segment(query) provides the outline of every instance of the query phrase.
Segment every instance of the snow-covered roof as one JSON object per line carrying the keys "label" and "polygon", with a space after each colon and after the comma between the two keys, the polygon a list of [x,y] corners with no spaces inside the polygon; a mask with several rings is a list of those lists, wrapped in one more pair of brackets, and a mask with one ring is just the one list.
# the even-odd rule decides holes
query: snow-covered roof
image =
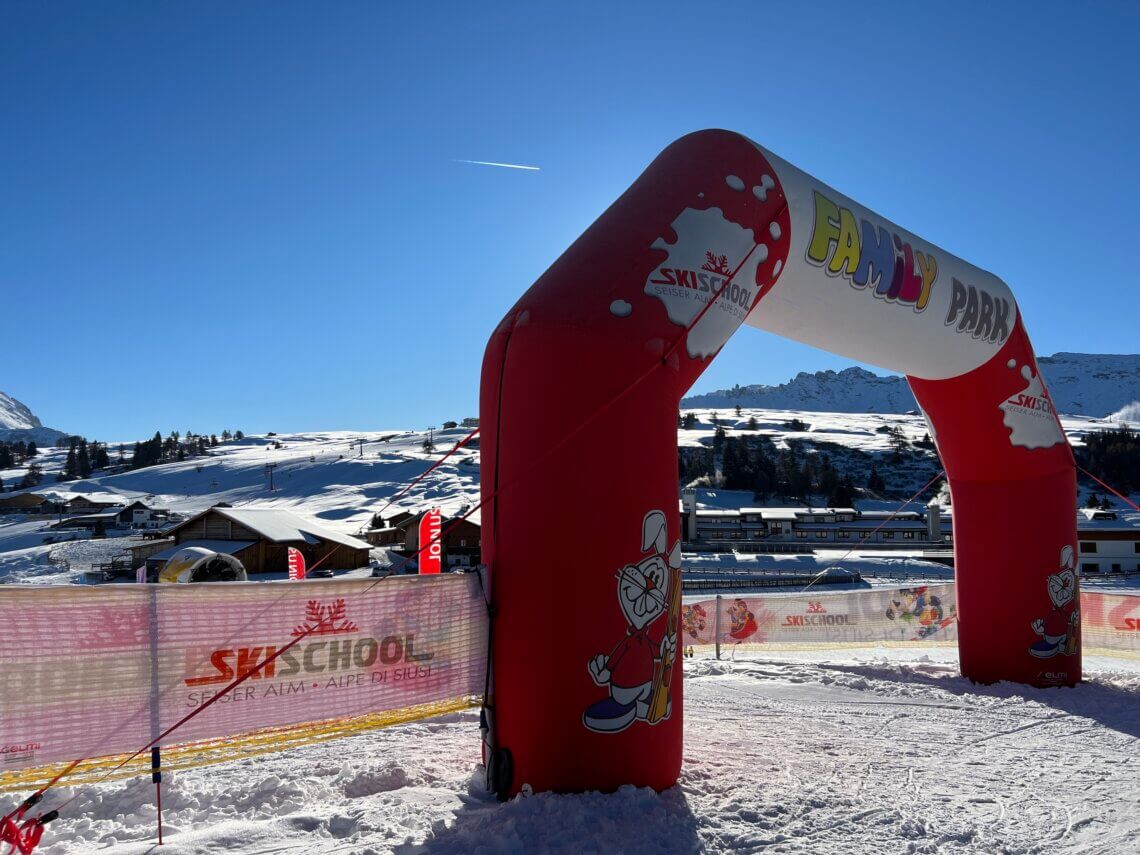
{"label": "snow-covered roof", "polygon": [[192,540],[171,546],[164,550],[147,556],[146,560],[167,560],[180,551],[189,547],[197,547],[220,553],[232,555],[255,544],[251,541],[198,540]]}
{"label": "snow-covered roof", "polygon": [[182,528],[207,513],[215,512],[255,532],[268,540],[281,543],[302,541],[313,545],[321,540],[337,543],[355,549],[371,549],[371,544],[335,530],[318,521],[305,518],[286,510],[274,508],[250,508],[214,507],[174,527],[171,532]]}
{"label": "snow-covered roof", "polygon": [[800,514],[804,513],[804,509],[788,508],[762,508],[758,509],[748,509],[749,512],[756,513],[760,513],[763,519],[775,521],[795,521]]}
{"label": "snow-covered roof", "polygon": [[120,494],[107,492],[84,492],[82,493],[62,493],[59,495],[67,501],[84,500],[98,504],[116,504],[120,505],[124,504],[128,501],[127,497]]}
{"label": "snow-covered roof", "polygon": [[1078,534],[1095,531],[1118,531],[1135,532],[1140,536],[1140,527],[1127,520],[1111,519],[1077,519]]}
{"label": "snow-covered roof", "polygon": [[1108,510],[1104,510],[1097,508],[1080,508],[1077,513],[1084,516],[1086,520],[1117,520],[1118,517],[1115,511]]}
{"label": "snow-covered roof", "polygon": [[65,517],[64,519],[49,526],[51,528],[63,528],[81,526],[88,523],[105,522],[110,522],[115,520],[122,511],[121,507],[98,512]]}

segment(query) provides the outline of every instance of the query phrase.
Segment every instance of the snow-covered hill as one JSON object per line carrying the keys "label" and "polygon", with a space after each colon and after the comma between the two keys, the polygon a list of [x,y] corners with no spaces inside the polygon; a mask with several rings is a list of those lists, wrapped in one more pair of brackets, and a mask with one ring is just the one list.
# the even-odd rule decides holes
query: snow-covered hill
{"label": "snow-covered hill", "polygon": [[[82,481],[58,482],[54,478],[64,465],[65,449],[48,448],[37,458],[45,477],[35,492],[142,501],[152,506],[190,515],[220,502],[283,508],[324,521],[348,534],[359,532],[392,497],[467,433],[466,427],[434,432],[435,452],[422,448],[428,433],[411,431],[349,432],[318,432],[252,437],[223,443],[204,456],[116,474],[99,474]],[[850,475],[858,488],[866,485],[872,464],[887,483],[881,502],[864,497],[867,509],[890,508],[922,486],[939,468],[932,450],[919,444],[928,429],[922,415],[829,413],[743,409],[738,416],[733,409],[694,409],[692,427],[677,431],[681,449],[711,448],[718,423],[729,437],[766,437],[779,449],[795,441],[804,452],[827,454],[840,473]],[[0,517],[0,582],[67,582],[72,575],[126,548],[123,538],[45,544],[45,539],[62,535],[45,528],[47,521],[37,517]],[[479,451],[474,442],[444,462],[386,513],[438,505],[451,516],[479,501]],[[736,507],[759,504],[750,493],[719,490],[701,496],[702,507]],[[1062,424],[1071,443],[1080,444],[1087,433],[1111,426],[1107,420],[1065,416]],[[909,445],[898,457],[892,451],[891,430],[899,430]],[[19,483],[25,469],[0,470],[4,484]],[[550,442],[555,443],[563,433],[551,427]],[[268,464],[272,466],[273,486],[270,491]],[[788,504],[775,496],[768,504]]]}
{"label": "snow-covered hill", "polygon": [[0,391],[0,441],[17,441],[34,442],[38,445],[50,445],[67,435],[61,431],[44,427],[42,423],[25,404]]}
{"label": "snow-covered hill", "polygon": [[[853,367],[840,371],[802,372],[789,382],[777,386],[761,385],[742,386],[689,397],[682,401],[682,408],[753,407],[855,413],[904,413],[918,408],[904,377],[898,376],[881,376],[861,368]],[[1118,355],[1058,353],[1053,356],[1040,358],[1038,362],[1058,411],[1066,414],[1105,417],[1118,412],[1140,400],[1140,355]]]}

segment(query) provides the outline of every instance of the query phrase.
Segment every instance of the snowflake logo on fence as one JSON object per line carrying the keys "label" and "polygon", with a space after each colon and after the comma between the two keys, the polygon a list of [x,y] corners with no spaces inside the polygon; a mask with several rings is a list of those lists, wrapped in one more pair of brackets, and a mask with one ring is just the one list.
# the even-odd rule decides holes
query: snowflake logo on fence
{"label": "snowflake logo on fence", "polygon": [[809,614],[817,614],[826,613],[826,609],[820,601],[810,601],[806,612]]}
{"label": "snowflake logo on fence", "polygon": [[726,276],[732,275],[728,263],[727,256],[723,254],[718,257],[710,251],[706,251],[706,260],[701,266],[703,270]]}
{"label": "snowflake logo on fence", "polygon": [[346,603],[342,597],[329,604],[325,605],[316,600],[307,601],[305,622],[292,630],[292,636],[352,633],[358,631],[358,625],[346,618]]}

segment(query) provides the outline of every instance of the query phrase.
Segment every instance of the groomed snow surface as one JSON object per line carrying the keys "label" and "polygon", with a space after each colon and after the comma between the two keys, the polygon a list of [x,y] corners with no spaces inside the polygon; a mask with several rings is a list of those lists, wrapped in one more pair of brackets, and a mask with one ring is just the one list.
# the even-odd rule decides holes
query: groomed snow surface
{"label": "groomed snow surface", "polygon": [[1140,662],[1086,656],[1087,682],[1075,689],[1034,690],[1011,685],[975,686],[957,675],[956,652],[951,648],[782,652],[686,661],[685,758],[680,784],[664,794],[630,787],[613,794],[535,795],[500,804],[482,792],[476,712],[433,719],[293,751],[167,776],[164,788],[167,845],[154,851],[154,788],[147,779],[60,790],[44,802],[47,808],[78,792],[64,817],[49,826],[41,852],[50,853],[322,853],[722,852],[903,853],[1140,853],[1140,745]]}

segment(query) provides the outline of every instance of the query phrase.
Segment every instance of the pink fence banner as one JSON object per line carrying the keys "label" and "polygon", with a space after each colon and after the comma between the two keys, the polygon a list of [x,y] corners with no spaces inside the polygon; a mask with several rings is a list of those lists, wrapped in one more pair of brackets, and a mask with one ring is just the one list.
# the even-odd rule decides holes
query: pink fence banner
{"label": "pink fence banner", "polygon": [[1081,621],[1084,647],[1097,648],[1140,655],[1140,596],[1093,593],[1081,593]]}
{"label": "pink fence banner", "polygon": [[0,587],[0,624],[5,630],[0,652],[0,772],[71,759],[134,752],[312,626],[312,633],[168,737],[171,744],[229,736],[268,727],[301,724],[401,709],[482,694],[487,657],[487,610],[476,574],[447,574],[433,577],[401,577],[378,580],[142,585]]}

